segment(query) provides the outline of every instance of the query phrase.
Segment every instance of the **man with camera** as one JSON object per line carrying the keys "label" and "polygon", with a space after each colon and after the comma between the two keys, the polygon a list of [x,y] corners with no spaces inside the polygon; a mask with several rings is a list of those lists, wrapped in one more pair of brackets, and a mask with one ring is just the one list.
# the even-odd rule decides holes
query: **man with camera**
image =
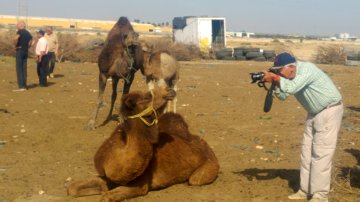
{"label": "man with camera", "polygon": [[294,95],[295,97],[305,109],[308,113],[305,123],[301,153],[300,180],[300,188],[297,193],[290,195],[288,199],[306,199],[311,198],[310,202],[327,202],[330,188],[332,160],[335,151],[339,129],[340,129],[343,112],[342,96],[328,76],[314,64],[307,62],[298,61],[290,54],[285,52],[276,56],[273,67],[279,68],[279,74],[275,74],[270,71],[264,71],[263,82],[275,82],[276,87],[274,95],[281,100],[285,100],[290,95]]}

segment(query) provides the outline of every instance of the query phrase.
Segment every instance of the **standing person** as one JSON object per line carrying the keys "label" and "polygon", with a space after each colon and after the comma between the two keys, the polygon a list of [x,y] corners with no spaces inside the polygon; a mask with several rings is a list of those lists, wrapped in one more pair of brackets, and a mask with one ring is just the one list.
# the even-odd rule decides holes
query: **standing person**
{"label": "standing person", "polygon": [[39,30],[37,33],[38,42],[37,43],[35,52],[37,57],[37,72],[39,79],[39,85],[42,87],[46,87],[47,85],[47,75],[49,62],[48,57],[48,43],[44,36],[45,34],[46,33],[42,30]]}
{"label": "standing person", "polygon": [[48,74],[48,78],[54,78],[54,76],[53,72],[55,67],[56,57],[58,53],[58,51],[59,45],[57,36],[53,32],[53,28],[51,27],[47,27],[45,37],[48,42],[49,49],[48,56],[50,64]]}
{"label": "standing person", "polygon": [[15,36],[13,41],[15,46],[16,52],[16,68],[18,87],[19,89],[13,91],[26,91],[27,89],[27,68],[28,50],[34,43],[34,42],[31,35],[26,29],[26,25],[24,21],[19,21],[17,24],[17,32]]}
{"label": "standing person", "polygon": [[343,113],[342,97],[336,87],[328,76],[315,65],[309,62],[296,61],[294,57],[288,53],[282,53],[276,56],[273,67],[281,67],[281,77],[270,72],[264,71],[263,81],[268,82],[276,81],[277,87],[274,94],[281,100],[285,100],[287,96],[293,94],[308,113],[306,118],[301,151],[300,182],[300,188],[297,193],[290,195],[288,199],[306,199],[311,197],[311,202],[327,202],[330,188],[332,160],[335,150]]}

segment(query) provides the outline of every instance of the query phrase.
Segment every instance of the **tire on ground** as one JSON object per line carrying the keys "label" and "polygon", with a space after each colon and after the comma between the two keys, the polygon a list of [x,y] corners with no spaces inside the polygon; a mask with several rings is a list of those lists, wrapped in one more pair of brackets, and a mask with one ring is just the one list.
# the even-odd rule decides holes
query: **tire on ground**
{"label": "tire on ground", "polygon": [[354,55],[350,55],[352,56],[347,56],[347,60],[355,60],[356,61],[360,60],[360,56]]}
{"label": "tire on ground", "polygon": [[244,48],[243,52],[244,54],[245,55],[250,52],[260,52],[260,48]]}
{"label": "tire on ground", "polygon": [[275,51],[264,51],[263,54],[265,58],[270,58],[275,57]]}
{"label": "tire on ground", "polygon": [[250,60],[258,57],[263,56],[262,53],[258,52],[248,52],[246,55],[247,60]]}
{"label": "tire on ground", "polygon": [[259,56],[261,57],[257,57],[252,60],[256,61],[266,61],[266,58],[263,56]]}
{"label": "tire on ground", "polygon": [[218,51],[215,53],[216,59],[224,59],[226,57],[232,57],[232,49],[223,49],[219,51]]}
{"label": "tire on ground", "polygon": [[234,57],[230,56],[226,56],[221,60],[234,60]]}
{"label": "tire on ground", "polygon": [[238,51],[234,51],[234,57],[240,56],[244,56],[243,51],[241,50],[236,50]]}
{"label": "tire on ground", "polygon": [[246,56],[234,56],[235,60],[240,60],[241,61],[246,60]]}

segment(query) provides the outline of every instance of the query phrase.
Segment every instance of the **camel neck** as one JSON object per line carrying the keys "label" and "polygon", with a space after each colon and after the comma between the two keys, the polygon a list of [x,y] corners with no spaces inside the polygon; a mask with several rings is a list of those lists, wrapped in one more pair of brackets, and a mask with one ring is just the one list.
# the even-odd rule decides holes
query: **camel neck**
{"label": "camel neck", "polygon": [[156,124],[152,126],[148,126],[143,123],[140,119],[134,119],[130,120],[127,120],[127,125],[126,129],[127,137],[128,141],[136,144],[138,143],[135,142],[140,141],[142,145],[143,142],[150,142],[148,143],[153,144],[157,143],[158,139],[158,125]]}

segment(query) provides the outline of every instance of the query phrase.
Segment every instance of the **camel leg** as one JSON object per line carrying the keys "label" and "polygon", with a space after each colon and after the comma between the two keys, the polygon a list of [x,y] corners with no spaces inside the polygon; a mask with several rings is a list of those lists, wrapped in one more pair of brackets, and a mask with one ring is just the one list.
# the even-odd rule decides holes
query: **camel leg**
{"label": "camel leg", "polygon": [[68,195],[75,197],[76,197],[101,194],[103,192],[108,191],[108,189],[106,181],[99,177],[95,178],[87,180],[77,181],[71,184],[70,185],[68,188]]}
{"label": "camel leg", "polygon": [[95,122],[97,118],[98,112],[100,108],[103,104],[103,95],[105,90],[107,78],[108,78],[106,75],[100,72],[99,75],[99,91],[97,104],[95,109],[92,115],[85,128],[87,130],[94,130],[95,128]]}
{"label": "camel leg", "polygon": [[[160,79],[153,84],[153,86],[157,85],[158,87],[167,88],[172,87],[164,80],[166,79],[161,78],[163,79]],[[164,113],[172,111],[171,110],[171,102],[173,101],[168,101],[164,110]]]}
{"label": "camel leg", "polygon": [[114,76],[112,78],[112,89],[111,104],[110,108],[109,113],[106,119],[101,125],[102,126],[106,125],[112,118],[112,114],[114,107],[115,102],[117,97],[117,87],[119,79],[118,77]]}
{"label": "camel leg", "polygon": [[215,155],[211,149],[207,144],[205,141],[201,140],[201,144],[205,147],[204,154],[205,152],[207,156],[207,160],[197,169],[194,172],[190,177],[189,180],[189,184],[192,185],[203,185],[212,183],[217,177],[219,170],[219,165],[217,159]]}
{"label": "camel leg", "polygon": [[149,91],[153,91],[155,87],[154,81],[149,79],[149,81],[147,78],[147,83],[146,81],[148,88]]}
{"label": "camel leg", "polygon": [[146,195],[149,191],[149,185],[147,177],[143,175],[143,176],[140,177],[131,182],[126,186],[120,186],[109,191],[103,193],[102,195],[101,202],[105,202],[122,201],[126,199],[142,196]]}
{"label": "camel leg", "polygon": [[135,75],[134,77],[134,73],[131,73],[127,83],[125,80],[123,88],[123,94],[128,94],[130,90],[130,88],[134,79]]}
{"label": "camel leg", "polygon": [[190,176],[189,180],[189,184],[192,185],[203,185],[212,183],[217,177],[218,172],[219,170],[219,166],[217,162],[210,159],[209,159]]}
{"label": "camel leg", "polygon": [[[175,96],[173,100],[169,101],[168,100],[166,112],[172,112],[176,113],[176,108],[177,96]],[[175,82],[177,80],[171,79],[165,81],[165,80],[162,82],[166,82],[165,85],[172,89],[176,92],[177,92],[177,86]],[[171,104],[173,108],[171,110]],[[159,85],[163,85],[165,84],[161,84]]]}
{"label": "camel leg", "polygon": [[[176,113],[176,105],[177,101],[177,97],[176,95],[172,101],[171,101],[173,104],[173,112]],[[177,85],[175,84],[173,89],[174,89],[175,92],[177,92]]]}

